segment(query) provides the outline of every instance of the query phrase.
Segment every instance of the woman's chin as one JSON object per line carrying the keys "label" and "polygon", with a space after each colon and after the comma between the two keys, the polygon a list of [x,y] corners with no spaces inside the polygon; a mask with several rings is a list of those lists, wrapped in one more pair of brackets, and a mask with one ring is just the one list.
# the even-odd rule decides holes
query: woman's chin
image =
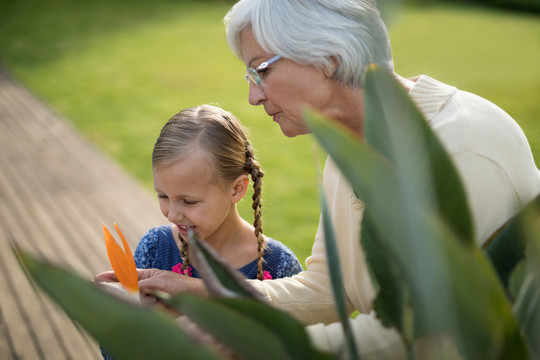
{"label": "woman's chin", "polygon": [[299,135],[304,135],[310,133],[307,129],[299,127],[292,127],[284,125],[280,123],[279,123],[281,131],[286,137],[293,138]]}

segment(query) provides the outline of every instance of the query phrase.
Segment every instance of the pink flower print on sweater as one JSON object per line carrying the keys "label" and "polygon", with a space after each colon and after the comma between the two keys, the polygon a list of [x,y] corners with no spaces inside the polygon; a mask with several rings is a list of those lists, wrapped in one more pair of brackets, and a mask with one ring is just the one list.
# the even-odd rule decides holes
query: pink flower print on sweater
{"label": "pink flower print on sweater", "polygon": [[[183,263],[179,263],[175,265],[174,265],[171,270],[172,272],[191,277],[193,276],[191,266],[188,265],[188,269],[184,270],[182,270]],[[263,279],[261,280],[267,280],[272,279],[272,275],[267,270],[263,271]]]}
{"label": "pink flower print on sweater", "polygon": [[186,275],[190,277],[193,277],[191,265],[190,267],[188,264],[188,268],[186,270],[182,270],[183,263],[179,263],[175,265],[174,265],[171,270],[172,272],[177,273],[182,275]]}

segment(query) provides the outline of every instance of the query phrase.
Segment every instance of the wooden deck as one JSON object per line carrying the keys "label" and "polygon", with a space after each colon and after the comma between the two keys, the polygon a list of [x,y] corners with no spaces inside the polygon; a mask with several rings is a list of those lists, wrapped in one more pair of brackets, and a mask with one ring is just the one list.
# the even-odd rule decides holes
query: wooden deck
{"label": "wooden deck", "polygon": [[96,343],[75,324],[45,295],[32,286],[19,266],[8,243],[13,240],[23,248],[64,266],[90,280],[95,273],[110,269],[103,241],[101,225],[103,221],[110,229],[113,222],[118,222],[133,250],[144,231],[165,221],[153,196],[110,160],[100,153],[78,134],[66,121],[13,79],[0,66],[0,359],[97,359],[101,357]]}

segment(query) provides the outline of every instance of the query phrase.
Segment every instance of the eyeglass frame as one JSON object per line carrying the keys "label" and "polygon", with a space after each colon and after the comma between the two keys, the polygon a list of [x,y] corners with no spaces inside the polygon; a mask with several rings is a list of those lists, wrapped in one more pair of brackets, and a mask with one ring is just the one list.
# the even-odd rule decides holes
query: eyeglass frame
{"label": "eyeglass frame", "polygon": [[259,71],[266,69],[267,67],[278,60],[283,57],[280,55],[276,55],[270,59],[260,64],[257,68],[249,67],[246,70],[246,74],[244,74],[244,78],[248,83],[253,82],[256,86],[260,86],[262,82],[262,80],[260,76]]}

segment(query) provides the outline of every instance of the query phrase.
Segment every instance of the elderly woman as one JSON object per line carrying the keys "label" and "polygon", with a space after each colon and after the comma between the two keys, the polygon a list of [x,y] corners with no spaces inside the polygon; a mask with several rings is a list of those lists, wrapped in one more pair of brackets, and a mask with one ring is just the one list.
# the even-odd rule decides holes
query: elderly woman
{"label": "elderly woman", "polygon": [[[267,114],[279,125],[284,135],[292,137],[310,132],[302,119],[302,109],[310,107],[340,122],[359,136],[363,136],[364,96],[362,85],[363,70],[369,63],[377,63],[393,73],[393,64],[388,33],[372,0],[240,0],[226,16],[227,37],[231,49],[246,65],[249,84],[249,102],[253,105],[262,105]],[[479,245],[540,192],[540,173],[536,167],[525,135],[513,119],[502,110],[486,100],[423,75],[408,80],[395,74],[437,134],[451,156],[463,180],[474,220],[476,241]],[[360,314],[351,321],[362,359],[405,359],[405,347],[396,331],[383,327],[372,312],[372,303],[375,295],[359,240],[360,228],[364,207],[332,160],[328,158],[324,173],[324,185],[340,253],[346,298],[350,311],[358,310]],[[314,344],[322,349],[336,352],[343,346],[344,337],[337,318],[329,277],[321,224],[318,230],[311,255],[306,262],[307,270],[289,278],[251,283],[275,306],[292,314],[306,325]],[[203,285],[194,279],[176,277],[158,272],[147,272],[140,284],[142,288],[159,289],[172,293],[188,291],[204,294]]]}
{"label": "elderly woman", "polygon": [[[388,33],[373,2],[366,0],[240,0],[225,17],[228,41],[232,50],[246,65],[250,84],[249,103],[262,106],[288,137],[309,133],[302,119],[302,109],[311,107],[340,122],[362,138],[363,134],[363,105],[362,74],[367,64],[376,63],[393,72],[393,64]],[[409,80],[394,74],[409,93],[450,154],[463,180],[474,220],[476,241],[479,245],[540,192],[540,173],[536,167],[525,135],[511,117],[491,102],[423,75]],[[328,160],[325,168],[324,185],[334,224],[344,276],[344,286],[350,306],[362,314],[352,321],[363,359],[399,358],[404,349],[392,330],[383,330],[370,312],[374,294],[358,238],[363,206],[332,161]],[[322,324],[335,321],[321,226],[319,226],[312,255],[306,262],[307,270],[294,277],[277,281],[253,284],[275,305],[293,314],[307,324],[321,323],[307,327],[316,344],[326,349],[337,350],[344,340],[339,326]]]}

